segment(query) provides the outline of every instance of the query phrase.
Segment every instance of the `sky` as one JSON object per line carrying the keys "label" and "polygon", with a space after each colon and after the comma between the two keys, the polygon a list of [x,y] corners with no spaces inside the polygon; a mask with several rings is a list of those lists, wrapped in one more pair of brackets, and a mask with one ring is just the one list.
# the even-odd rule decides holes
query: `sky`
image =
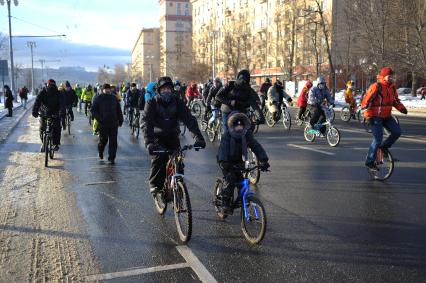
{"label": "sky", "polygon": [[[96,71],[99,66],[108,66],[112,68],[117,63],[125,64],[131,62],[131,51],[141,29],[159,26],[159,5],[158,0],[121,0],[117,1],[111,0],[19,0],[19,6],[11,5],[12,25],[12,35],[51,35],[66,34],[65,38],[14,38],[13,44],[15,64],[19,63],[27,67],[31,66],[30,50],[27,46],[27,41],[35,41],[37,46],[34,50],[34,66],[41,68],[39,60],[60,60],[60,62],[47,62],[46,65],[50,67],[69,66],[77,66],[84,67],[89,71]],[[7,6],[0,6],[0,32],[4,35],[8,35],[8,27]]]}

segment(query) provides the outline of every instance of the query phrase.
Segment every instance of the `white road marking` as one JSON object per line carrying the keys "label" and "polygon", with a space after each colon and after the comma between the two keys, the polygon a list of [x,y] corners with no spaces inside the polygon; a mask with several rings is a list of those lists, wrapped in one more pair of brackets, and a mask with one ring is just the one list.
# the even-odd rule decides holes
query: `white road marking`
{"label": "white road marking", "polygon": [[[409,136],[403,135],[398,139],[412,142],[421,143],[426,143],[426,139],[422,138],[424,137],[416,136]],[[340,131],[343,132],[355,133],[368,135],[369,136],[373,135],[363,130],[357,130],[351,129],[339,128]]]}
{"label": "white road marking", "polygon": [[95,185],[108,184],[112,184],[116,182],[117,181],[99,181],[101,182],[96,182],[88,183],[84,184],[87,186]]}
{"label": "white road marking", "polygon": [[333,153],[325,151],[312,148],[309,147],[301,146],[293,144],[288,144],[288,146],[297,148],[311,151],[320,153],[332,156],[336,154],[334,153]]}
{"label": "white road marking", "polygon": [[207,283],[218,283],[215,279],[205,267],[193,253],[189,247],[187,246],[177,246],[176,248],[181,255],[187,262],[192,268],[202,282]]}
{"label": "white road marking", "polygon": [[191,268],[190,264],[186,263],[180,263],[176,264],[160,266],[145,268],[136,268],[123,271],[108,273],[102,274],[90,275],[85,278],[88,281],[93,281],[106,280],[125,277],[133,276],[151,273],[169,270],[172,270],[186,268]]}

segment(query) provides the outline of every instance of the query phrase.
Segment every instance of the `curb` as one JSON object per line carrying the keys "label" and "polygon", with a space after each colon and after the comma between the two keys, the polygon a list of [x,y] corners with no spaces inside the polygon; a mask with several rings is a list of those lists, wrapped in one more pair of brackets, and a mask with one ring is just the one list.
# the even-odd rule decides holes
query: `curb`
{"label": "curb", "polygon": [[[5,113],[8,111],[4,111],[6,112],[2,114],[0,114],[0,120],[1,120],[5,117],[6,117],[7,114]],[[16,110],[22,107],[22,105],[19,105],[14,108],[12,109],[15,110]],[[28,106],[28,103],[27,104]]]}

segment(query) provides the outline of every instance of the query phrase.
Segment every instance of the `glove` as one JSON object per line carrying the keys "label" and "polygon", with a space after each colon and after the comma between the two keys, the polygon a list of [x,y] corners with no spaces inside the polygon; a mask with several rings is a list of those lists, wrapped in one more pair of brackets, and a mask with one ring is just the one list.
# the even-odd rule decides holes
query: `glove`
{"label": "glove", "polygon": [[408,114],[408,112],[406,108],[403,108],[400,112],[404,114]]}
{"label": "glove", "polygon": [[286,100],[290,103],[292,103],[293,99],[292,101],[292,97],[291,99],[290,97]]}
{"label": "glove", "polygon": [[259,166],[261,171],[267,171],[267,170],[270,166],[271,165],[267,162],[269,161],[260,161]]}
{"label": "glove", "polygon": [[197,148],[203,148],[203,150],[206,146],[206,143],[204,139],[197,139],[194,144],[194,147]]}
{"label": "glove", "polygon": [[32,112],[32,116],[35,118],[37,118],[39,115],[39,113],[37,112]]}

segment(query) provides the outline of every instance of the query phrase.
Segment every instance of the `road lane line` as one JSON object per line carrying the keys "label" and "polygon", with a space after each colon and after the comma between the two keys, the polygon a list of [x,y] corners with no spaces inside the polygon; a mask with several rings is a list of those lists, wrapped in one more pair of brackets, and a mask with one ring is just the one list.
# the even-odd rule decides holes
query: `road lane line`
{"label": "road lane line", "polygon": [[123,271],[109,273],[101,274],[90,275],[85,278],[88,281],[93,281],[106,280],[125,277],[133,276],[151,273],[163,271],[179,269],[186,268],[191,268],[190,264],[186,262],[185,263],[181,263],[169,265],[160,266],[145,268],[136,268]]}
{"label": "road lane line", "polygon": [[[399,139],[399,140],[403,140],[411,142],[422,143],[426,143],[426,139],[422,137],[418,136],[406,135],[402,135]],[[357,130],[351,129],[339,128],[339,131],[343,132],[354,133],[362,134],[370,136],[373,134],[367,132],[364,130]]]}
{"label": "road lane line", "polygon": [[215,279],[205,267],[193,253],[189,247],[187,246],[177,246],[176,248],[181,255],[187,262],[192,268],[202,282],[207,283],[217,283],[216,279]]}
{"label": "road lane line", "polygon": [[334,153],[333,153],[325,151],[312,148],[303,146],[301,146],[293,144],[287,144],[288,146],[297,148],[311,151],[320,153],[332,156],[336,154]]}

